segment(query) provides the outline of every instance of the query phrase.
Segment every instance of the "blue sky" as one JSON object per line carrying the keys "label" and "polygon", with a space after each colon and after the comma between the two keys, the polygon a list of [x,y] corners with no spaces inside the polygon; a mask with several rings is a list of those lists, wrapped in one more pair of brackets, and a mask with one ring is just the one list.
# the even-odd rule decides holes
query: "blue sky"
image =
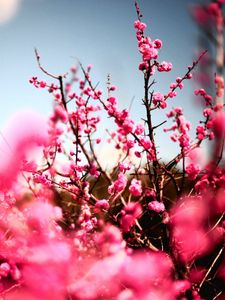
{"label": "blue sky", "polygon": [[[121,108],[129,105],[131,99],[135,96],[131,111],[132,116],[137,120],[141,118],[142,111],[141,100],[143,96],[143,80],[142,75],[138,70],[139,57],[133,24],[136,17],[133,0],[20,0],[17,12],[8,21],[0,23],[0,97],[1,109],[0,126],[2,127],[14,112],[24,109],[31,109],[46,115],[51,112],[52,104],[51,96],[43,90],[37,90],[28,83],[29,79],[35,75],[44,80],[48,79],[38,69],[34,54],[34,47],[37,47],[41,55],[43,64],[50,72],[58,74],[64,73],[75,63],[77,57],[84,65],[93,64],[93,82],[100,82],[101,88],[105,90],[107,74],[111,73],[112,81],[117,87],[116,94],[119,100]],[[177,76],[183,75],[186,71],[186,67],[192,63],[197,45],[197,30],[188,10],[191,3],[197,3],[197,1],[173,0],[140,0],[139,2],[143,15],[143,20],[148,26],[147,32],[150,37],[163,39],[163,46],[159,59],[173,62],[173,72],[160,75],[157,79],[155,90],[164,92],[168,91],[169,84],[174,81]],[[193,101],[193,91],[194,87],[191,82],[187,82],[183,91],[179,92],[177,99],[170,102],[172,106],[183,106],[187,116],[190,120],[195,122],[199,117],[199,113]],[[164,148],[171,149],[173,145],[169,142],[165,144],[165,135],[158,134],[158,138]],[[154,116],[157,122],[164,118],[165,111]]]}

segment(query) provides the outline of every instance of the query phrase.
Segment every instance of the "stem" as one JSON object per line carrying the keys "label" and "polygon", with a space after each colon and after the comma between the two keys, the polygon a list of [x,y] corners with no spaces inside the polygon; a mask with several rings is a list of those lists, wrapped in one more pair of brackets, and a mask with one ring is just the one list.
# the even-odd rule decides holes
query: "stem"
{"label": "stem", "polygon": [[181,186],[179,191],[179,195],[181,195],[183,191],[185,182],[185,157],[184,150],[182,147],[181,151],[182,157],[182,177]]}
{"label": "stem", "polygon": [[217,255],[213,261],[210,267],[206,273],[204,277],[199,285],[199,288],[200,290],[203,284],[206,280],[208,276],[212,270],[214,266],[222,254],[224,249],[224,244],[221,249],[219,251]]}
{"label": "stem", "polygon": [[152,123],[152,118],[150,109],[151,107],[152,98],[153,94],[151,92],[151,97],[149,100],[149,89],[150,69],[150,61],[148,70],[145,74],[144,83],[144,104],[146,112],[147,119],[148,133],[149,139],[151,140],[154,154],[155,159],[154,159],[153,163],[154,183],[156,190],[157,197],[160,201],[160,184],[158,180],[158,171],[159,163],[157,157],[157,153],[155,144],[154,133],[154,129]]}

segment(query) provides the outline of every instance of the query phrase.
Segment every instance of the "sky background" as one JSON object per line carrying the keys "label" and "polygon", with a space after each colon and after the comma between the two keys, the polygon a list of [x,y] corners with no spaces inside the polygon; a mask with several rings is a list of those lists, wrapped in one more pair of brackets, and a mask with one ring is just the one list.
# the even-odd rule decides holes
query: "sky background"
{"label": "sky background", "polygon": [[[142,73],[138,71],[140,56],[137,50],[137,44],[133,24],[136,19],[136,15],[133,0],[11,0],[0,0],[0,113],[0,128],[3,128],[12,115],[19,110],[30,109],[46,115],[50,114],[52,107],[51,95],[45,91],[36,89],[27,82],[33,76],[37,76],[41,79],[48,80],[44,74],[38,69],[34,53],[34,47],[38,48],[43,66],[51,73],[64,74],[75,63],[77,57],[84,65],[93,64],[93,82],[100,82],[100,86],[104,91],[106,87],[107,73],[111,74],[112,81],[117,87],[116,95],[119,101],[121,108],[128,107],[134,96],[134,100],[131,109],[131,115],[136,120],[141,120],[143,109],[141,102],[143,95],[143,78]],[[152,38],[160,38],[163,42],[163,47],[160,53],[159,59],[173,62],[173,72],[160,74],[157,78],[157,83],[154,88],[155,91],[167,92],[170,84],[178,76],[183,76],[195,57],[197,46],[197,28],[190,15],[190,6],[199,1],[171,0],[140,0],[139,2],[143,15],[143,21],[148,24],[147,34]],[[188,119],[195,123],[200,115],[198,106],[194,103],[193,96],[194,85],[188,80],[183,91],[179,92],[176,100],[171,100],[169,107],[182,106]],[[174,147],[165,134],[159,132],[157,136],[162,150],[162,156],[167,157],[174,151]],[[154,115],[156,123],[164,120],[166,111]]]}

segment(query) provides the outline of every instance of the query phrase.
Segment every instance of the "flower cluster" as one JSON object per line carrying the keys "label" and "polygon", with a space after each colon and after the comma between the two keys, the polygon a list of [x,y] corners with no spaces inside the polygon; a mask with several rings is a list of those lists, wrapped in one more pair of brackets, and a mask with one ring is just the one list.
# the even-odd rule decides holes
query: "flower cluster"
{"label": "flower cluster", "polygon": [[176,108],[170,111],[167,115],[168,118],[173,118],[174,120],[172,127],[164,129],[164,132],[173,131],[175,132],[170,136],[170,137],[172,141],[176,142],[178,141],[180,146],[183,152],[184,151],[189,150],[191,144],[190,143],[190,138],[188,132],[190,131],[191,127],[191,126],[190,122],[186,121],[181,107],[177,107]]}

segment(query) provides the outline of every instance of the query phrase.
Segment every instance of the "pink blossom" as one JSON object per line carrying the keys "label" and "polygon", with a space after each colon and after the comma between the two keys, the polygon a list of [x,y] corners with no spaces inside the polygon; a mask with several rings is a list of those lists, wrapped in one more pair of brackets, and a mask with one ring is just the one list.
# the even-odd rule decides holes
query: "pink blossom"
{"label": "pink blossom", "polygon": [[159,93],[161,92],[155,92],[157,93],[153,93],[153,98],[152,96],[153,102],[155,105],[156,105],[161,102],[164,101],[164,97],[163,94]]}
{"label": "pink blossom", "polygon": [[156,201],[152,201],[148,203],[148,206],[149,210],[156,211],[154,212],[160,213],[164,211],[165,211],[165,207],[163,203],[161,202],[159,202],[155,200]]}
{"label": "pink blossom", "polygon": [[208,179],[203,177],[203,178],[200,179],[195,185],[195,189],[197,193],[201,193],[205,191],[209,186],[209,182]]}
{"label": "pink blossom", "polygon": [[153,47],[147,44],[142,44],[139,48],[140,53],[143,55],[143,60],[146,61],[153,59],[156,59],[158,56],[158,51]]}
{"label": "pink blossom", "polygon": [[156,299],[173,299],[171,287],[171,283],[172,263],[167,256],[160,252],[156,253],[152,252],[141,253],[143,252],[137,252],[132,255],[127,257],[121,270],[122,280],[125,286],[134,292],[136,296],[130,299],[152,299],[151,295],[158,295]]}
{"label": "pink blossom", "polygon": [[116,90],[116,86],[115,85],[111,85],[113,86],[110,86],[109,90],[111,91],[115,91]]}
{"label": "pink blossom", "polygon": [[136,125],[135,134],[139,135],[143,133],[144,132],[144,128],[143,124],[138,124]]}
{"label": "pink blossom", "polygon": [[64,108],[60,105],[59,105],[55,107],[54,114],[51,119],[52,119],[53,122],[57,122],[59,120],[63,122],[64,123],[66,123],[68,119],[67,113]]}
{"label": "pink blossom", "polygon": [[146,188],[145,191],[145,195],[148,197],[152,198],[154,201],[156,198],[156,193],[154,189]]}
{"label": "pink blossom", "polygon": [[146,29],[147,25],[144,23],[138,20],[134,22],[134,27],[139,30],[142,31]]}
{"label": "pink blossom", "polygon": [[[29,157],[29,151],[36,149],[47,144],[47,125],[45,120],[40,116],[32,112],[28,111],[26,112],[19,112],[13,116],[7,127],[3,130],[5,139],[7,140],[7,144],[3,141],[1,145],[1,152],[4,157],[5,158],[1,157],[0,176],[0,189],[6,189],[10,188],[17,178],[21,169],[26,165],[27,158]],[[36,167],[34,163],[30,162],[30,167],[27,162],[27,170],[30,169],[35,169]]]}
{"label": "pink blossom", "polygon": [[218,3],[210,3],[208,6],[208,10],[209,14],[211,14],[215,16],[217,16],[219,13],[220,9]]}
{"label": "pink blossom", "polygon": [[133,178],[129,187],[129,190],[132,195],[138,197],[136,196],[140,196],[142,193],[142,186],[141,181],[134,178]]}
{"label": "pink blossom", "polygon": [[209,20],[209,15],[206,9],[204,9],[206,8],[199,5],[195,5],[195,6],[192,11],[192,14],[195,20],[201,25],[206,25]]}
{"label": "pink blossom", "polygon": [[40,81],[40,86],[41,88],[45,88],[47,84],[46,82],[42,81]]}
{"label": "pink blossom", "polygon": [[163,61],[164,62],[161,62],[157,68],[159,72],[167,72],[171,71],[172,67],[172,63]]}
{"label": "pink blossom", "polygon": [[213,111],[212,110],[211,108],[207,108],[203,110],[203,114],[206,118],[207,117],[211,116]]}
{"label": "pink blossom", "polygon": [[221,138],[224,134],[225,130],[225,115],[222,111],[221,113],[218,113],[215,117],[213,121],[213,131],[215,135],[217,138]]}
{"label": "pink blossom", "polygon": [[132,132],[133,130],[134,123],[133,120],[126,118],[128,119],[125,119],[121,127],[121,128],[123,131],[125,135],[126,135]]}
{"label": "pink blossom", "polygon": [[131,169],[131,165],[127,163],[120,163],[119,166],[120,171],[123,172],[127,171]]}
{"label": "pink blossom", "polygon": [[189,79],[190,79],[194,76],[190,73],[188,74],[187,74],[186,78]]}
{"label": "pink blossom", "polygon": [[127,178],[125,174],[121,173],[119,173],[117,180],[115,180],[113,184],[109,186],[108,190],[109,194],[114,195],[112,194],[116,194],[122,192],[125,188],[127,184]]}
{"label": "pink blossom", "polygon": [[131,202],[127,204],[127,205],[121,212],[122,217],[121,218],[120,223],[121,227],[124,232],[128,232],[133,225],[135,225],[135,223],[138,218],[141,214],[142,213],[142,209],[139,203]]}
{"label": "pink blossom", "polygon": [[170,91],[167,95],[169,98],[173,98],[177,95],[176,92]]}
{"label": "pink blossom", "polygon": [[207,208],[206,204],[201,197],[185,197],[179,201],[171,213],[172,230],[173,230],[172,238],[174,242],[174,246],[177,250],[181,259],[186,262],[190,261],[195,258],[206,253],[209,249],[210,243],[209,237],[205,234],[204,223],[207,216]]}
{"label": "pink blossom", "polygon": [[177,84],[175,83],[171,83],[170,85],[170,89],[172,89],[176,88]]}
{"label": "pink blossom", "polygon": [[200,171],[200,170],[199,166],[193,163],[190,163],[186,168],[186,173],[187,173],[190,180],[195,180]]}
{"label": "pink blossom", "polygon": [[98,200],[95,205],[95,212],[97,213],[102,210],[106,210],[110,207],[109,202],[105,199],[101,199],[103,200]]}
{"label": "pink blossom", "polygon": [[89,166],[89,171],[90,175],[91,175],[97,178],[100,176],[100,172],[96,169],[98,168],[93,164]]}
{"label": "pink blossom", "polygon": [[9,275],[10,271],[11,268],[9,264],[5,262],[6,263],[1,263],[0,266],[0,277],[7,277]]}
{"label": "pink blossom", "polygon": [[147,137],[142,137],[144,138],[140,138],[140,140],[139,145],[144,148],[144,149],[148,151],[151,150],[152,146],[152,144],[151,140]]}
{"label": "pink blossom", "polygon": [[176,295],[179,296],[180,294],[184,294],[187,290],[191,288],[191,282],[187,280],[178,280],[180,281],[176,281],[173,286],[174,290]]}
{"label": "pink blossom", "polygon": [[126,144],[125,144],[123,149],[125,150],[130,149],[134,147],[135,143],[133,140],[129,139],[130,140],[127,140]]}
{"label": "pink blossom", "polygon": [[195,95],[197,96],[198,95],[205,96],[206,95],[206,91],[203,89],[198,89],[196,90],[195,91]]}
{"label": "pink blossom", "polygon": [[157,40],[153,40],[155,41],[153,42],[156,49],[160,49],[162,46],[162,41],[159,39],[155,39]]}
{"label": "pink blossom", "polygon": [[123,239],[120,229],[110,224],[104,224],[103,231],[101,232],[96,232],[94,239],[96,244],[101,250],[102,255],[105,256],[111,254],[115,254],[119,252],[121,250],[125,248],[126,244],[124,240]]}
{"label": "pink blossom", "polygon": [[141,62],[139,65],[139,70],[142,71],[149,69],[148,68],[148,63],[144,61],[145,62]]}
{"label": "pink blossom", "polygon": [[140,158],[141,157],[141,153],[139,151],[135,151],[134,153],[136,157]]}

